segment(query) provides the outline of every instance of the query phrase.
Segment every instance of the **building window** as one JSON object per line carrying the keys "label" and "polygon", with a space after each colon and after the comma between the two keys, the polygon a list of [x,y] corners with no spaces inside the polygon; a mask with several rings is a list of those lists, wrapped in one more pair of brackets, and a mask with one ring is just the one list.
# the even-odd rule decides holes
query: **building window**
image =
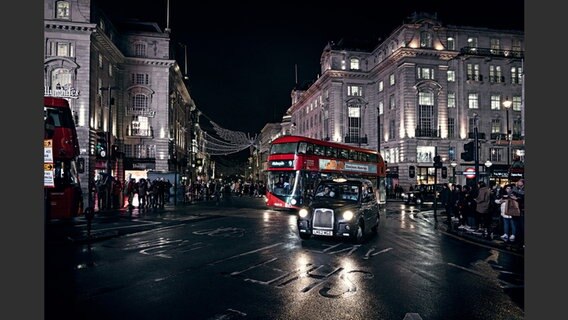
{"label": "building window", "polygon": [[455,138],[456,136],[455,123],[455,119],[453,118],[448,118],[448,138]]}
{"label": "building window", "polygon": [[132,110],[135,112],[143,112],[147,110],[148,106],[148,98],[146,95],[142,94],[133,94],[131,102],[132,106]]}
{"label": "building window", "polygon": [[72,57],[72,52],[71,48],[72,48],[71,44],[66,42],[59,42],[55,45],[57,46],[56,52],[56,56],[71,57]]}
{"label": "building window", "polygon": [[395,76],[394,74],[390,74],[389,78],[389,82],[390,86],[394,85],[395,83]]}
{"label": "building window", "polygon": [[521,84],[522,82],[522,68],[520,67],[512,67],[511,70],[511,83],[514,84]]}
{"label": "building window", "polygon": [[447,50],[455,50],[455,39],[451,36],[447,38]]}
{"label": "building window", "polygon": [[501,48],[500,47],[500,39],[496,38],[491,38],[490,41],[490,50],[491,54],[495,54],[499,53]]}
{"label": "building window", "polygon": [[347,95],[350,96],[362,96],[362,87],[360,86],[348,86],[348,90]]}
{"label": "building window", "polygon": [[395,94],[391,94],[389,97],[389,110],[392,110],[396,108],[396,103]]}
{"label": "building window", "polygon": [[434,78],[434,70],[433,68],[423,67],[418,67],[417,70],[417,78],[420,79],[426,79],[433,80]]}
{"label": "building window", "polygon": [[498,66],[490,65],[489,68],[489,81],[492,83],[499,83],[504,82],[504,80],[502,76],[501,67],[502,66]]}
{"label": "building window", "polygon": [[455,108],[456,106],[456,96],[455,92],[448,92],[447,98],[448,102],[448,108]]}
{"label": "building window", "polygon": [[142,43],[136,43],[135,46],[135,56],[140,57],[146,57],[146,44]]}
{"label": "building window", "polygon": [[490,99],[491,110],[500,110],[501,108],[501,96],[497,94],[492,94],[490,98],[491,100]]}
{"label": "building window", "polygon": [[424,31],[420,33],[420,47],[425,48],[431,48],[432,46],[432,36],[430,32]]}
{"label": "building window", "polygon": [[389,139],[392,140],[396,139],[396,131],[395,120],[393,119],[390,120],[389,131]]}
{"label": "building window", "polygon": [[521,96],[513,96],[512,99],[512,110],[517,111],[521,111]]}
{"label": "building window", "polygon": [[98,58],[98,65],[101,70],[103,67],[103,57],[101,53],[99,53]]}
{"label": "building window", "polygon": [[357,58],[351,58],[350,61],[350,69],[353,70],[358,70],[360,69],[360,65],[359,64],[360,60]]}
{"label": "building window", "polygon": [[432,92],[421,91],[418,95],[418,136],[423,136],[433,137],[437,136],[435,130],[434,105],[434,93]]}
{"label": "building window", "polygon": [[379,113],[379,115],[382,115],[384,112],[384,101],[380,100],[378,103]]}
{"label": "building window", "polygon": [[477,81],[481,81],[482,80],[480,76],[479,68],[479,64],[467,64],[467,80]]}
{"label": "building window", "polygon": [[455,71],[453,70],[448,70],[447,73],[447,81],[450,82],[455,82]]}
{"label": "building window", "polygon": [[493,162],[499,162],[503,161],[503,148],[490,148],[489,151],[490,157],[489,155],[489,160]]}
{"label": "building window", "polygon": [[513,39],[512,42],[512,47],[513,55],[516,56],[520,56],[522,52],[521,41],[522,40],[517,39]]}
{"label": "building window", "polygon": [[348,105],[348,137],[351,138],[347,141],[353,141],[358,142],[360,138],[361,123],[360,119],[361,111],[361,107],[358,105]]}
{"label": "building window", "polygon": [[468,96],[468,108],[471,109],[478,109],[479,107],[479,94],[477,93],[469,93]]}
{"label": "building window", "polygon": [[112,77],[113,75],[113,68],[112,64],[109,63],[108,70],[109,76]]}
{"label": "building window", "polygon": [[129,136],[143,136],[148,137],[152,136],[151,128],[149,124],[149,120],[148,117],[140,116],[133,116],[130,127],[130,131],[128,133]]}
{"label": "building window", "polygon": [[492,119],[491,122],[491,133],[497,133],[495,134],[501,133],[501,123],[500,119]]}
{"label": "building window", "polygon": [[521,119],[514,119],[512,125],[513,125],[512,130],[513,138],[522,136],[521,135],[522,122]]}
{"label": "building window", "polygon": [[72,86],[72,74],[71,70],[64,68],[57,68],[52,71],[51,76],[51,83],[52,89],[61,90],[66,90],[71,88]]}
{"label": "building window", "polygon": [[56,6],[56,18],[59,19],[70,19],[70,3],[67,1],[57,1]]}
{"label": "building window", "polygon": [[378,85],[378,90],[379,92],[383,92],[384,88],[384,82],[381,80]]}
{"label": "building window", "polygon": [[478,46],[478,41],[477,37],[469,37],[467,40],[468,47],[474,50],[471,51],[475,51],[475,50]]}
{"label": "building window", "polygon": [[131,82],[134,86],[134,84],[141,85],[149,85],[149,76],[148,74],[138,73],[135,73],[131,74]]}

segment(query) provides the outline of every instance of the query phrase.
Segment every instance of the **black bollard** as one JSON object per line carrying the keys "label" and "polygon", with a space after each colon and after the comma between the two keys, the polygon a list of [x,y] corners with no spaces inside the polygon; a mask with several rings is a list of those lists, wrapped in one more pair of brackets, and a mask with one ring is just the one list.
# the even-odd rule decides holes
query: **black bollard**
{"label": "black bollard", "polygon": [[89,240],[91,237],[91,233],[92,221],[94,217],[95,212],[94,211],[91,207],[87,207],[89,208],[86,208],[84,213],[87,221],[87,236]]}

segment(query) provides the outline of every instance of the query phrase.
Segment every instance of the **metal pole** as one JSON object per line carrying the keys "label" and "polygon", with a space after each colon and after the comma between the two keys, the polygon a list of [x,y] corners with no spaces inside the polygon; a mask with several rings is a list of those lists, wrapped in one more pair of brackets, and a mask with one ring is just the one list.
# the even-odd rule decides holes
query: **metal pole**
{"label": "metal pole", "polygon": [[[378,155],[380,158],[381,151],[380,147],[381,143],[381,139],[380,114],[379,106],[377,106],[377,149]],[[378,167],[377,169],[377,191],[380,191],[380,186],[381,180],[379,175],[378,174]]]}
{"label": "metal pole", "polygon": [[475,184],[476,186],[479,181],[479,174],[480,176],[479,167],[479,153],[478,130],[477,123],[478,117],[476,114],[474,117],[475,124],[474,131],[474,152],[475,172]]}
{"label": "metal pole", "polygon": [[506,107],[506,115],[507,135],[507,167],[508,171],[507,178],[507,183],[510,183],[510,179],[511,179],[510,175],[511,157],[511,134],[509,120],[509,107]]}
{"label": "metal pole", "polygon": [[112,91],[113,87],[108,86],[108,107],[109,121],[107,137],[107,162],[106,166],[107,172],[107,179],[111,179],[110,181],[111,183],[105,186],[107,195],[106,204],[107,210],[111,208],[112,204],[112,177],[111,155],[112,145],[111,141],[113,121],[112,120],[112,105],[111,107],[112,99]]}

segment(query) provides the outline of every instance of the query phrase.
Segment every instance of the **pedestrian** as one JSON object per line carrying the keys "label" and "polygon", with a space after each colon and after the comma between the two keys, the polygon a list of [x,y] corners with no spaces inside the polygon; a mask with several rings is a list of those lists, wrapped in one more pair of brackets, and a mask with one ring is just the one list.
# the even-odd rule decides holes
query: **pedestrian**
{"label": "pedestrian", "polygon": [[466,225],[465,229],[468,231],[475,231],[477,227],[476,219],[476,203],[473,196],[473,192],[472,187],[468,185],[464,185],[462,193],[463,193],[463,207],[464,214],[466,221]]}
{"label": "pedestrian", "polygon": [[510,241],[512,242],[516,240],[516,221],[512,218],[515,217],[520,216],[520,212],[518,204],[515,197],[513,193],[513,189],[512,185],[506,185],[503,192],[500,194],[499,198],[494,201],[501,206],[500,207],[501,216],[503,221],[503,230],[504,232],[501,238],[504,241]]}
{"label": "pedestrian", "polygon": [[491,218],[489,210],[490,203],[491,197],[491,191],[487,185],[481,180],[478,184],[478,191],[477,195],[475,199],[476,205],[476,220],[478,229],[477,231],[482,233],[485,236],[489,236],[488,231],[490,228],[491,222]]}

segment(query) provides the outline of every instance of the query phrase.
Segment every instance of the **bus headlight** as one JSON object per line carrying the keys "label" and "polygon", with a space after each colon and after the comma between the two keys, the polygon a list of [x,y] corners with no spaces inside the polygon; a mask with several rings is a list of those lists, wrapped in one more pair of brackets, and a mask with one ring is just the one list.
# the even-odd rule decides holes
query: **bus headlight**
{"label": "bus headlight", "polygon": [[305,218],[308,214],[308,210],[307,210],[304,208],[303,208],[299,210],[299,215],[301,218]]}
{"label": "bus headlight", "polygon": [[350,210],[348,210],[343,213],[343,218],[348,221],[352,219],[354,215],[352,211]]}
{"label": "bus headlight", "polygon": [[296,199],[291,199],[290,203],[293,205],[296,205],[297,201]]}

